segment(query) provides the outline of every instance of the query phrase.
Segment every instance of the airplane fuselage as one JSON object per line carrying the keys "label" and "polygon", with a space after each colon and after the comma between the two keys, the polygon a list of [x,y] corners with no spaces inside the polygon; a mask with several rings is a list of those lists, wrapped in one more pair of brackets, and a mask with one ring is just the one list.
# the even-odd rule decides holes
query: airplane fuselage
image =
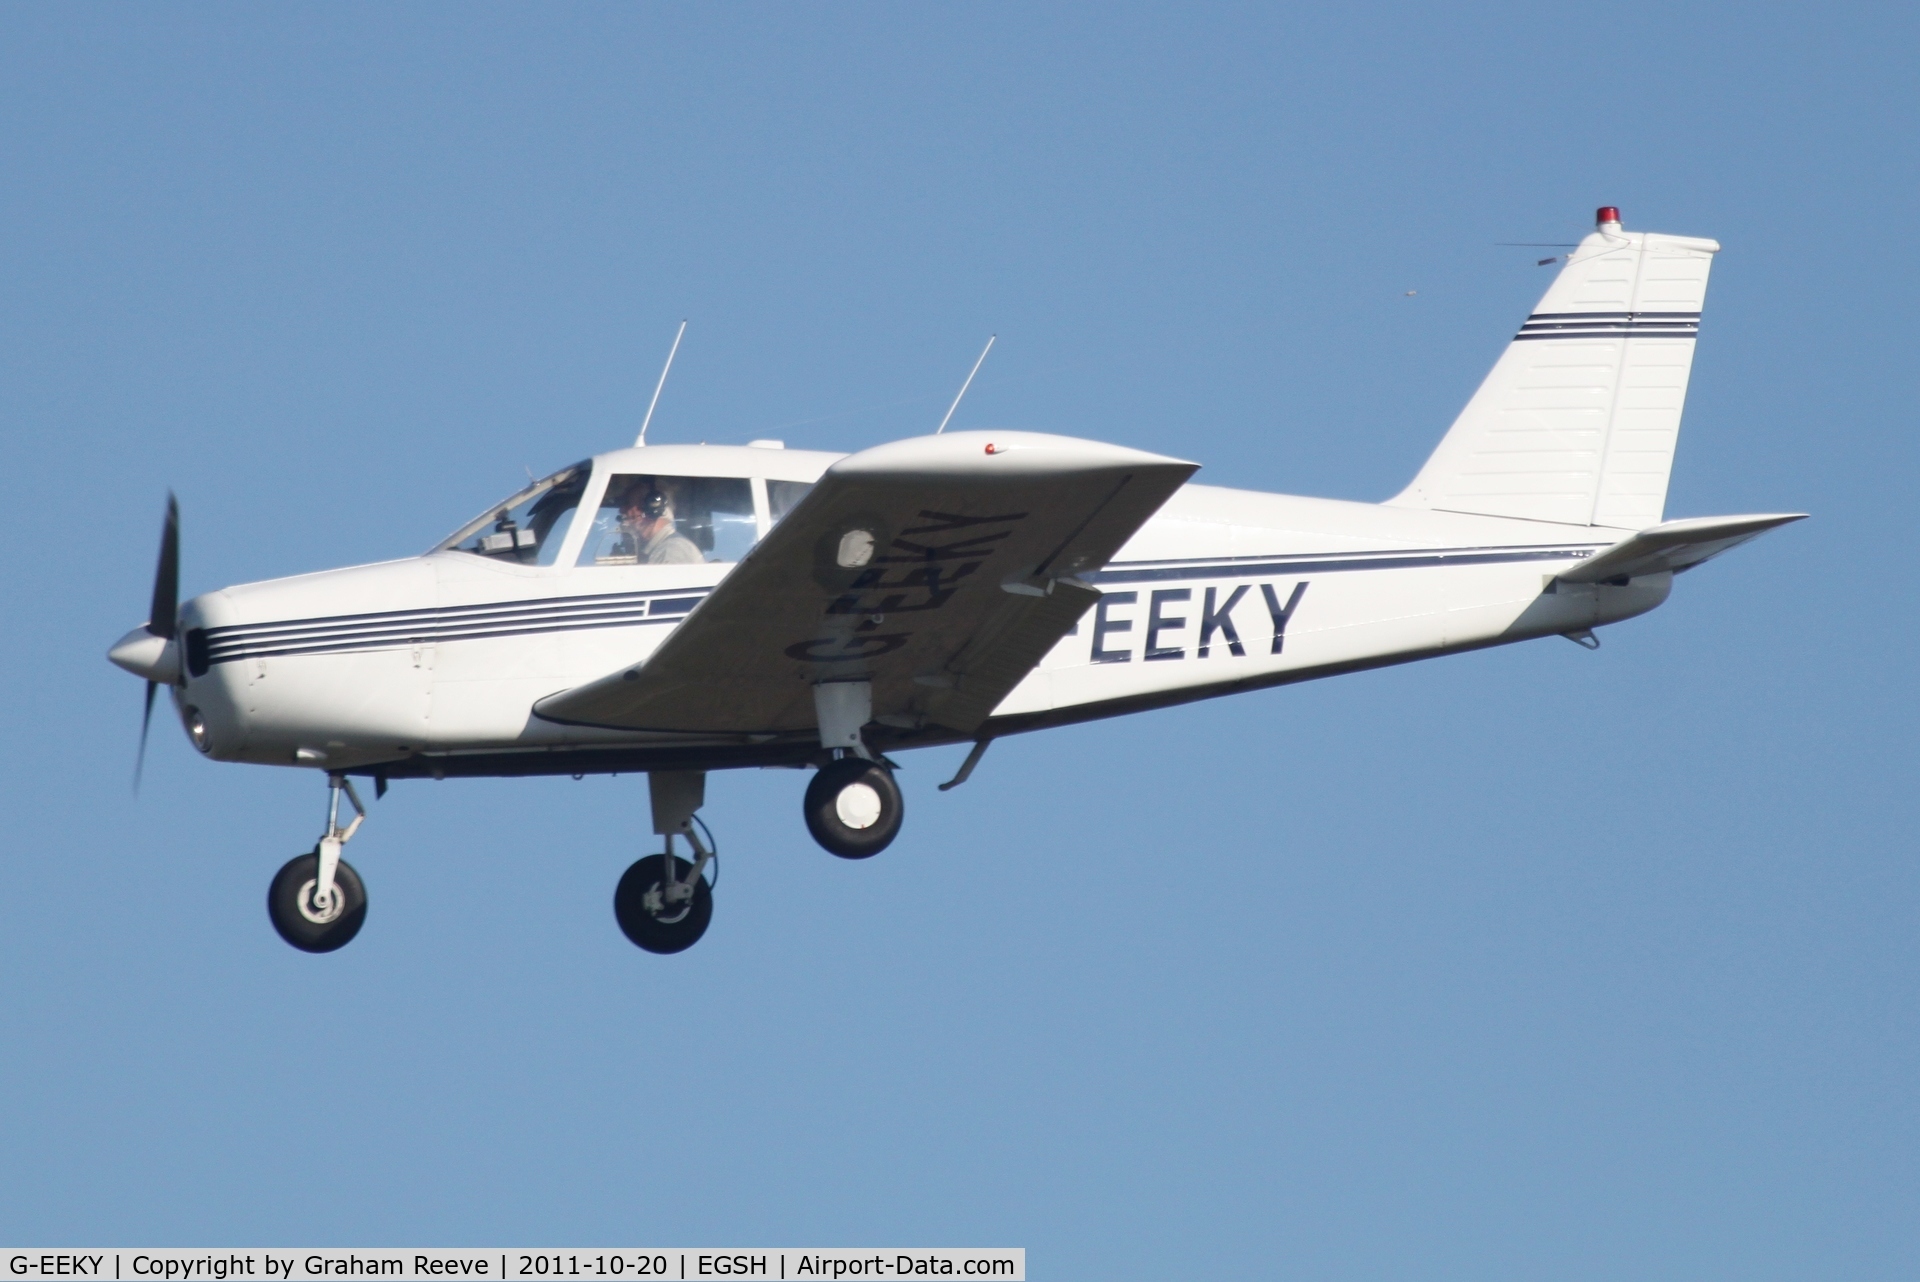
{"label": "airplane fuselage", "polygon": [[[316,768],[392,778],[580,773],[808,763],[821,752],[813,732],[695,734],[606,729],[551,721],[533,711],[537,701],[646,659],[731,570],[732,564],[580,564],[581,523],[548,565],[519,564],[456,550],[227,588],[191,599],[181,611],[185,674],[173,694],[197,747],[214,759]],[[1630,531],[1185,485],[1105,566],[1079,576],[1100,590],[1100,600],[997,707],[986,725],[968,736],[905,716],[880,716],[869,739],[882,752],[1002,735],[1554,634],[1576,634],[1653,609],[1666,598],[1672,575],[1656,573],[1620,584],[1556,584],[1555,575]],[[590,498],[610,475],[638,470],[746,479],[753,486],[756,532],[770,528],[769,483],[805,485],[841,455],[739,447],[657,446],[597,456],[585,492]],[[905,591],[871,598],[900,617],[940,603]]]}

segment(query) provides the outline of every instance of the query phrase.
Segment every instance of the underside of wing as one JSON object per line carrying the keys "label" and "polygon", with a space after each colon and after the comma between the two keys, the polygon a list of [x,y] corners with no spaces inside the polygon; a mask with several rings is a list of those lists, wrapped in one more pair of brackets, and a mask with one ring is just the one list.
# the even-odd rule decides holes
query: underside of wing
{"label": "underside of wing", "polygon": [[1100,595],[1077,577],[1100,568],[1190,475],[1197,465],[1116,446],[1042,434],[965,432],[896,442],[844,458],[738,565],[646,662],[538,702],[535,713],[549,720],[627,729],[732,734],[776,734],[814,727],[813,685],[833,681],[870,681],[874,719],[902,727],[936,725],[971,734]]}

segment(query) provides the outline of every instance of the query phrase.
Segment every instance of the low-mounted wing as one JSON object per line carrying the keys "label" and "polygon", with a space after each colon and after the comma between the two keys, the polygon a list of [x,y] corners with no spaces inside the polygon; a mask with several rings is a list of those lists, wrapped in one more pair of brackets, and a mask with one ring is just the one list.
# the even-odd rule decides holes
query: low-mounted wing
{"label": "low-mounted wing", "polygon": [[1665,522],[1633,534],[1556,577],[1568,583],[1591,583],[1688,569],[1781,525],[1804,519],[1806,514],[1763,514],[1723,517],[1690,518]]}
{"label": "low-mounted wing", "polygon": [[1107,444],[1039,434],[966,432],[894,442],[840,460],[644,663],[538,702],[534,712],[549,720],[627,729],[746,734],[798,731],[816,725],[812,685],[833,680],[869,680],[875,717],[897,725],[936,725],[971,734],[1100,595],[1076,576],[1100,568],[1198,467],[1193,464]]}

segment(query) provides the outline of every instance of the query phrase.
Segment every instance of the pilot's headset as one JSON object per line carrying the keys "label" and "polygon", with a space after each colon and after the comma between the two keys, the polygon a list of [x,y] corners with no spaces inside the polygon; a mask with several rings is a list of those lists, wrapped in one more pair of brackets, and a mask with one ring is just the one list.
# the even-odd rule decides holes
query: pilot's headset
{"label": "pilot's headset", "polygon": [[670,502],[657,486],[649,485],[645,498],[636,504],[630,498],[622,505],[637,507],[648,521],[658,519],[666,512]]}

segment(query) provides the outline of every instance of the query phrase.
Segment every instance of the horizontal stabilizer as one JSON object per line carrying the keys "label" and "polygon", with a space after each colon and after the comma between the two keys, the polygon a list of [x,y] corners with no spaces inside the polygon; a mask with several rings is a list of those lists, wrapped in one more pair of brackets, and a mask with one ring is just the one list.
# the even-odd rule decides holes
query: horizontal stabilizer
{"label": "horizontal stabilizer", "polygon": [[1693,518],[1665,522],[1635,533],[1556,577],[1568,583],[1596,583],[1610,580],[1686,570],[1781,525],[1804,519],[1807,514],[1761,514],[1751,515]]}

